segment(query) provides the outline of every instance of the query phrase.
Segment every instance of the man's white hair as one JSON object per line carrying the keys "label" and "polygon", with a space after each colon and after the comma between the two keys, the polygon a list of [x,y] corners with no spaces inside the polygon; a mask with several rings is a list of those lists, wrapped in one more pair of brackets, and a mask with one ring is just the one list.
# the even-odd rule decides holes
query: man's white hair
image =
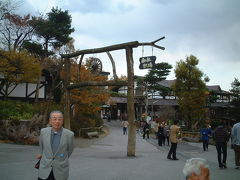
{"label": "man's white hair", "polygon": [[55,110],[51,112],[49,116],[51,118],[53,117],[51,116],[55,113],[60,114],[63,118],[63,113],[62,112],[58,110]]}
{"label": "man's white hair", "polygon": [[200,175],[201,171],[200,167],[208,168],[207,161],[205,159],[199,158],[192,158],[187,160],[183,169],[183,174],[184,174],[186,178],[190,176],[193,172],[194,173],[198,175]]}

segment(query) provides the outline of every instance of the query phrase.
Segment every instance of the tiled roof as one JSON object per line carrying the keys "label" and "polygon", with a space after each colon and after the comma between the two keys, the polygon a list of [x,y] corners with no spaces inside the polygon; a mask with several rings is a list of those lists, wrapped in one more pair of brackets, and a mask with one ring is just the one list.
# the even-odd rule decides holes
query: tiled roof
{"label": "tiled roof", "polygon": [[[208,90],[213,91],[217,92],[215,93],[224,94],[231,94],[227,91],[225,91],[221,89],[220,85],[208,85],[206,86]],[[170,88],[171,86],[176,80],[164,80],[158,83],[163,86],[168,87]]]}
{"label": "tiled roof", "polygon": [[215,91],[221,91],[221,89],[219,85],[209,85],[211,86],[207,85],[208,90],[212,91],[210,90]]}
{"label": "tiled roof", "polygon": [[216,103],[211,103],[211,105],[209,106],[214,107],[229,107],[230,106],[229,103],[225,102],[214,102]]}
{"label": "tiled roof", "polygon": [[174,80],[162,80],[164,81],[160,81],[159,84],[165,87],[169,87],[170,89],[171,85],[176,81]]}
{"label": "tiled roof", "polygon": [[152,100],[150,100],[148,101],[149,105],[152,105],[152,101],[154,105],[167,106],[178,106],[177,100],[175,99],[156,99],[158,100],[154,99]]}

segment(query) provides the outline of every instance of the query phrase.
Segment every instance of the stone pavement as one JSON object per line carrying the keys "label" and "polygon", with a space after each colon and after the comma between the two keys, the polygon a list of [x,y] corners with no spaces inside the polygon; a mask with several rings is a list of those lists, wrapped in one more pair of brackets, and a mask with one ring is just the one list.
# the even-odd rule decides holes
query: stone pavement
{"label": "stone pavement", "polygon": [[[76,147],[70,159],[70,175],[69,180],[154,180],[158,179],[165,180],[181,180],[185,179],[182,173],[182,169],[186,160],[191,157],[202,157],[207,159],[210,166],[211,176],[211,180],[226,180],[224,179],[237,180],[240,176],[240,171],[233,169],[234,163],[233,151],[229,148],[228,153],[228,169],[220,170],[217,165],[216,151],[214,146],[210,146],[208,152],[203,152],[200,143],[191,143],[183,142],[179,143],[177,154],[180,160],[176,161],[171,161],[166,159],[169,148],[168,146],[158,147],[155,139],[151,138],[147,140],[143,140],[139,133],[137,134],[136,141],[136,157],[127,157],[127,136],[122,134],[122,129],[120,126],[120,121],[112,121],[108,123],[110,131],[109,135],[96,141],[96,138],[90,146]],[[33,167],[36,161],[35,157],[38,147],[36,146],[30,146],[7,144],[0,144],[0,180],[32,180],[37,179],[37,171]]]}

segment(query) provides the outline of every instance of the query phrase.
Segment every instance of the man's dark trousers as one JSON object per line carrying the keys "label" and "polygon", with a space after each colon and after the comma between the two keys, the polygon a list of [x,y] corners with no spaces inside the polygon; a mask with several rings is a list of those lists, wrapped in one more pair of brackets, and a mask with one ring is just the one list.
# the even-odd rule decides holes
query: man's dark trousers
{"label": "man's dark trousers", "polygon": [[162,146],[163,140],[163,136],[164,135],[160,134],[158,136],[158,145],[161,146]]}
{"label": "man's dark trousers", "polygon": [[240,166],[240,145],[234,145],[235,157],[235,162],[236,166]]}
{"label": "man's dark trousers", "polygon": [[171,154],[173,159],[177,159],[176,156],[177,143],[171,143],[171,146],[167,157],[170,158],[171,158]]}
{"label": "man's dark trousers", "polygon": [[145,131],[143,134],[143,138],[144,140],[146,135],[147,135],[147,139],[149,139],[149,131]]}
{"label": "man's dark trousers", "polygon": [[55,180],[53,173],[53,172],[52,170],[48,178],[46,179],[44,179],[38,178],[38,180]]}
{"label": "man's dark trousers", "polygon": [[[226,164],[227,154],[227,145],[226,143],[218,142],[216,144],[216,148],[218,156],[218,161],[219,167],[222,167],[224,163],[225,164]],[[221,155],[221,154],[223,154],[223,159]]]}
{"label": "man's dark trousers", "polygon": [[203,140],[203,149],[204,151],[208,150],[208,140]]}

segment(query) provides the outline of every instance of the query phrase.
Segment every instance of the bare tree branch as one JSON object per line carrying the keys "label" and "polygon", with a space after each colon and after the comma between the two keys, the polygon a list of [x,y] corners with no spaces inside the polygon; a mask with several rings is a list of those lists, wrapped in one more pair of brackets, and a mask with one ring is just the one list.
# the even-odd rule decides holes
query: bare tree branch
{"label": "bare tree branch", "polygon": [[155,43],[163,39],[165,39],[165,37],[162,37],[154,41],[150,42],[139,43],[139,46],[146,46],[146,45],[155,47],[160,49],[165,50],[165,48],[161,46],[156,45]]}

